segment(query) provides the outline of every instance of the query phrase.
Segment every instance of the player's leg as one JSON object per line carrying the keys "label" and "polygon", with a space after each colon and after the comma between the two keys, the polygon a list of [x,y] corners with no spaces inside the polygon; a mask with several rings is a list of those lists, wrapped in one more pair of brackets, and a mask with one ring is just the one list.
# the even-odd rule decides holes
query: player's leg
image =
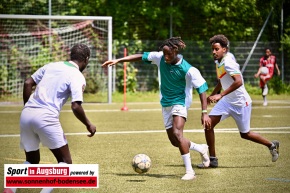
{"label": "player's leg", "polygon": [[189,154],[190,141],[187,139],[183,137],[183,129],[186,121],[187,113],[187,109],[184,107],[180,105],[174,105],[176,106],[162,108],[162,111],[164,122],[165,127],[167,132],[168,138],[173,146],[178,147],[180,151],[185,167],[186,171],[186,173],[182,178],[182,180],[190,180],[195,179],[195,173],[192,167],[191,163],[190,152]]}
{"label": "player's leg", "polygon": [[[70,152],[67,143],[67,141],[60,123],[58,117],[52,114],[48,114],[48,111],[43,118],[43,120],[49,121],[49,124],[45,124],[45,121],[40,128],[42,128],[35,131],[37,132],[42,143],[42,144],[50,149],[59,163],[63,163],[64,162],[70,164],[72,163],[71,158]],[[53,188],[43,188],[41,192],[42,193],[49,193],[53,191]]]}
{"label": "player's leg", "polygon": [[267,97],[266,97],[268,93],[268,89],[267,82],[269,79],[269,77],[264,75],[261,75],[260,78],[260,88],[262,89],[263,105],[266,106],[267,106]]}
{"label": "player's leg", "polygon": [[[38,164],[40,160],[39,145],[40,141],[38,136],[34,132],[34,130],[31,124],[33,121],[35,115],[34,112],[27,108],[22,111],[20,118],[20,148],[24,150],[26,157],[26,161],[22,164]],[[17,189],[15,188],[5,188],[3,192],[4,193],[15,193]]]}
{"label": "player's leg", "polygon": [[26,161],[30,163],[31,164],[39,164],[40,160],[40,151],[38,150],[34,151],[26,152],[25,150],[26,160]]}
{"label": "player's leg", "polygon": [[59,148],[54,149],[50,149],[51,151],[54,155],[58,162],[59,163],[63,162],[68,164],[72,164],[72,160],[68,144],[65,145]]}
{"label": "player's leg", "polygon": [[272,142],[267,139],[259,134],[254,132],[250,131],[251,108],[251,104],[249,105],[240,109],[242,110],[238,110],[232,115],[238,127],[240,134],[241,138],[252,141],[253,142],[261,144],[269,148],[270,152],[272,156],[272,161],[274,162],[278,159],[279,153],[279,143],[278,141],[274,141]]}
{"label": "player's leg", "polygon": [[215,146],[215,137],[214,128],[220,121],[222,116],[221,115],[215,116],[217,115],[211,116],[213,115],[209,116],[211,120],[211,128],[205,128],[204,133],[205,131],[205,136],[209,151],[209,159],[210,161],[208,165],[203,164],[205,163],[200,164],[196,165],[200,168],[211,167],[216,168],[214,167],[218,167],[218,158],[216,157]]}
{"label": "player's leg", "polygon": [[187,139],[183,137],[183,130],[185,122],[185,119],[186,118],[175,115],[173,117],[173,123],[172,128],[166,129],[168,137],[172,145],[179,148],[179,150],[185,166],[186,174],[180,179],[185,180],[191,180],[195,179],[195,173],[192,167],[190,154],[189,151],[190,141]]}
{"label": "player's leg", "polygon": [[[209,147],[210,164],[209,167],[214,167],[212,168],[218,167],[218,159],[216,155],[215,146],[215,136],[214,129],[217,124],[221,121],[229,117],[229,104],[222,98],[219,102],[215,104],[215,105],[209,114],[209,116],[211,120],[211,128],[207,128],[207,126],[204,131],[206,140]],[[203,168],[202,164],[199,164],[198,167]]]}
{"label": "player's leg", "polygon": [[211,120],[211,128],[205,128],[205,139],[206,137],[207,144],[209,147],[209,155],[212,157],[216,157],[215,146],[215,137],[214,128],[220,121],[222,116],[220,115],[211,115],[209,116]]}

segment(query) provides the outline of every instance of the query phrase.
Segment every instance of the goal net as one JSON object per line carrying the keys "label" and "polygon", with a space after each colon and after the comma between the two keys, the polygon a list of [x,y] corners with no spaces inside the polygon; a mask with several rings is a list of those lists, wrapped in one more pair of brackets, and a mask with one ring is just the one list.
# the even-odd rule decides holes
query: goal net
{"label": "goal net", "polygon": [[106,60],[111,59],[112,51],[112,17],[68,16],[10,15],[0,15],[0,101],[21,101],[24,81],[27,78],[40,67],[51,62],[69,60],[69,51],[72,46],[77,43],[83,43],[89,46],[91,53],[91,57],[88,66],[83,73],[86,78],[87,84],[85,92],[94,94],[95,99],[94,102],[108,102],[110,93],[108,85],[108,69],[101,68],[101,64]]}

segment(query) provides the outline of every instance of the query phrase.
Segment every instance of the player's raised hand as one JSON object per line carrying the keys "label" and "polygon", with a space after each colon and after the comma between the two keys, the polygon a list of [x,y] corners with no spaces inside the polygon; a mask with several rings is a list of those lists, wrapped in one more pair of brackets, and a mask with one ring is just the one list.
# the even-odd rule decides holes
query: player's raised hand
{"label": "player's raised hand", "polygon": [[87,129],[90,133],[90,134],[86,136],[90,137],[94,136],[94,135],[96,131],[96,126],[91,124],[91,125],[87,127]]}

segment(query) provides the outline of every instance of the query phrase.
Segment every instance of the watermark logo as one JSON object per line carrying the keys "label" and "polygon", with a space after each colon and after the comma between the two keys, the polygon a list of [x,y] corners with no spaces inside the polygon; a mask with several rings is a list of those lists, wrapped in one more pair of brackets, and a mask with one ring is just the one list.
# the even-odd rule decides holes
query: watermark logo
{"label": "watermark logo", "polygon": [[7,188],[99,188],[99,168],[98,164],[41,164],[4,164],[4,187]]}

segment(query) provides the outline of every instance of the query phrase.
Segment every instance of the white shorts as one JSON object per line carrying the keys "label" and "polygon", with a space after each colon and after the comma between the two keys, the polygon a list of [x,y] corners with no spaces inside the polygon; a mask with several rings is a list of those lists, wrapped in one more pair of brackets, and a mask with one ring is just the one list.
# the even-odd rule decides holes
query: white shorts
{"label": "white shorts", "polygon": [[24,108],[21,114],[20,121],[20,147],[27,152],[34,151],[38,150],[40,142],[45,146],[46,146],[50,149],[56,149],[61,147],[67,144],[67,141],[57,115],[51,111],[43,109],[33,108]]}
{"label": "white shorts", "polygon": [[230,115],[234,119],[236,123],[240,133],[248,133],[250,130],[251,109],[251,106],[252,104],[247,105],[249,106],[241,107],[232,105],[228,103],[223,100],[220,100],[213,108],[209,114],[211,116],[217,116],[221,115],[221,121],[229,117]]}
{"label": "white shorts", "polygon": [[187,117],[187,108],[181,105],[172,105],[174,106],[166,107],[162,107],[162,112],[164,124],[166,129],[172,128],[173,124],[173,115],[175,115],[183,117],[186,119]]}

